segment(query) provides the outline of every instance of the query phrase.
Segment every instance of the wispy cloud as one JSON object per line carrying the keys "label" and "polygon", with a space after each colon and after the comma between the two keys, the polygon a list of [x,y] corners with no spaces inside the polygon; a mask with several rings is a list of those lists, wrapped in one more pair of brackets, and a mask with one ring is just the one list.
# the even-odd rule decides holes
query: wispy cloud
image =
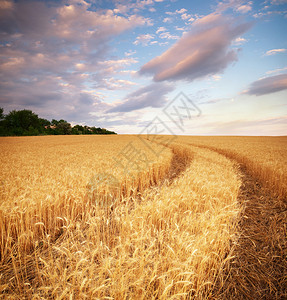
{"label": "wispy cloud", "polygon": [[283,72],[287,70],[287,67],[283,67],[285,68],[280,68],[273,70],[268,71],[264,74],[271,75],[269,74],[279,73]]}
{"label": "wispy cloud", "polygon": [[286,0],[271,0],[271,4],[275,5],[279,5],[286,4],[287,2]]}
{"label": "wispy cloud", "polygon": [[154,35],[150,34],[142,34],[138,36],[137,36],[135,41],[133,43],[134,45],[138,45],[140,44],[144,46],[148,46],[150,43],[153,38],[154,40]]}
{"label": "wispy cloud", "polygon": [[152,74],[155,81],[172,80],[183,80],[190,81],[208,75],[216,74],[223,71],[229,64],[237,60],[237,52],[233,49],[229,49],[231,43],[245,32],[251,27],[251,23],[241,23],[236,19],[218,14],[210,14],[194,22],[189,32],[185,33],[179,41],[169,49],[161,55],[153,59],[140,68],[140,74]]}
{"label": "wispy cloud", "polygon": [[242,45],[243,44],[247,42],[247,40],[245,38],[239,37],[235,39],[232,44],[236,46]]}
{"label": "wispy cloud", "polygon": [[268,51],[263,55],[265,56],[269,56],[274,55],[279,53],[283,53],[287,51],[287,49],[273,49]]}
{"label": "wispy cloud", "polygon": [[166,95],[174,89],[173,85],[165,83],[154,83],[139,89],[127,95],[124,100],[123,103],[119,104],[112,108],[107,111],[107,113],[122,112],[129,112],[141,109],[148,107],[153,107],[155,108],[162,107],[167,101]]}
{"label": "wispy cloud", "polygon": [[169,32],[163,32],[158,36],[162,39],[175,39],[173,40],[179,39],[179,36],[170,34]]}
{"label": "wispy cloud", "polygon": [[250,2],[247,4],[239,6],[236,10],[241,13],[246,13],[252,10],[252,2]]}
{"label": "wispy cloud", "polygon": [[156,32],[156,34],[160,33],[161,32],[167,31],[168,30],[164,27],[159,27]]}
{"label": "wispy cloud", "polygon": [[251,95],[261,96],[262,95],[273,93],[285,90],[287,89],[287,74],[279,74],[281,75],[277,75],[260,79],[252,83],[251,84],[249,88],[245,91],[243,93]]}

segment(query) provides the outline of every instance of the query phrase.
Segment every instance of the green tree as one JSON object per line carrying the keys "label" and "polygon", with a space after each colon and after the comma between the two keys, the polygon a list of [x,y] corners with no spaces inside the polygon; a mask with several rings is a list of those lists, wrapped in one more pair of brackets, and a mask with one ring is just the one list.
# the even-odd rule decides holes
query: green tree
{"label": "green tree", "polygon": [[39,130],[41,126],[38,116],[30,110],[19,110],[21,111],[12,110],[5,118],[5,125],[10,133],[13,135],[22,135],[27,131],[32,128]]}
{"label": "green tree", "polygon": [[84,127],[80,125],[76,125],[72,128],[78,131],[78,134],[84,134]]}
{"label": "green tree", "polygon": [[71,134],[72,129],[71,124],[64,120],[60,120],[57,126],[57,128],[58,134],[62,134],[66,135]]}
{"label": "green tree", "polygon": [[5,122],[4,118],[5,120],[4,112],[3,108],[0,108],[0,136],[6,135],[5,134]]}
{"label": "green tree", "polygon": [[4,113],[4,109],[0,107],[0,121],[1,121],[5,118]]}
{"label": "green tree", "polygon": [[9,136],[14,135],[19,136],[23,135],[27,136],[43,134],[60,135],[66,135],[73,134],[77,135],[82,134],[116,134],[115,132],[109,131],[103,128],[90,127],[86,125],[84,126],[80,125],[76,125],[72,128],[70,123],[62,119],[58,120],[52,119],[51,123],[48,119],[39,118],[37,114],[34,113],[30,110],[21,110],[17,111],[15,110],[11,111],[8,115],[4,115],[4,111],[3,108],[0,108],[0,136]]}

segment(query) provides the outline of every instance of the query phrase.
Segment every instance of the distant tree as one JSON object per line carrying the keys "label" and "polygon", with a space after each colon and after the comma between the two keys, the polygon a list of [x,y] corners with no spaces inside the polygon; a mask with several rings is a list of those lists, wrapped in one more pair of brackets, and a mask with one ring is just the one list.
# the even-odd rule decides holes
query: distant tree
{"label": "distant tree", "polygon": [[34,113],[30,110],[21,110],[17,111],[15,110],[11,111],[8,115],[4,115],[4,111],[3,108],[0,108],[0,135],[3,136],[22,136],[20,135],[29,136],[42,134],[49,135],[66,135],[73,134],[77,135],[82,134],[116,134],[115,132],[109,131],[103,128],[90,127],[86,125],[84,126],[80,125],[76,125],[73,127],[67,121],[62,119],[58,120],[52,119],[51,123],[48,119],[39,118],[37,114]]}
{"label": "distant tree", "polygon": [[51,122],[49,120],[41,118],[39,118],[39,123],[40,121],[41,126],[45,127],[46,126],[50,126],[51,124]]}
{"label": "distant tree", "polygon": [[2,121],[3,120],[5,116],[4,115],[4,109],[0,107],[0,121]]}
{"label": "distant tree", "polygon": [[74,126],[73,128],[72,126],[71,134],[74,135],[79,135],[80,133],[78,129]]}
{"label": "distant tree", "polygon": [[52,119],[51,124],[52,125],[57,126],[59,122],[60,121],[58,121],[54,119]]}
{"label": "distant tree", "polygon": [[29,131],[29,128],[40,129],[41,125],[38,116],[30,110],[20,110],[18,111],[14,110],[9,113],[9,114],[5,116],[5,125],[10,133],[13,135],[26,135],[26,132]]}
{"label": "distant tree", "polygon": [[76,125],[72,128],[78,131],[78,134],[84,134],[84,127],[80,125]]}
{"label": "distant tree", "polygon": [[71,124],[64,120],[60,120],[57,126],[57,128],[58,134],[62,134],[66,135],[71,134],[72,131]]}
{"label": "distant tree", "polygon": [[2,108],[0,108],[0,136],[6,135],[5,128],[5,122],[4,109]]}

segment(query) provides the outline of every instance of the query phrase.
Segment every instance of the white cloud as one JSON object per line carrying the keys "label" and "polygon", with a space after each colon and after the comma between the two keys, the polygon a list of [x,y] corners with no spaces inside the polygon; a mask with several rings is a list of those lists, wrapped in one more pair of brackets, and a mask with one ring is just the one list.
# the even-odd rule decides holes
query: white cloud
{"label": "white cloud", "polygon": [[243,44],[247,42],[247,40],[245,38],[239,37],[235,39],[232,44],[238,46]]}
{"label": "white cloud", "polygon": [[159,27],[156,32],[156,34],[161,33],[159,32],[163,32],[167,30],[165,27]]}
{"label": "white cloud", "polygon": [[192,19],[193,22],[194,18],[191,18],[193,17],[189,14],[188,14],[185,13],[181,15],[182,20]]}
{"label": "white cloud", "polygon": [[135,54],[136,54],[136,50],[132,51],[134,50],[128,50],[130,51],[125,52],[125,56],[131,56]]}
{"label": "white cloud", "polygon": [[246,13],[252,10],[252,2],[248,2],[250,3],[246,5],[243,5],[239,6],[236,10],[241,13]]}
{"label": "white cloud", "polygon": [[217,81],[221,80],[222,76],[217,74],[215,75],[213,75],[212,78],[214,81]]}
{"label": "white cloud", "polygon": [[163,32],[158,36],[162,39],[179,39],[179,36],[170,34],[169,32]]}
{"label": "white cloud", "polygon": [[150,34],[142,34],[140,35],[139,35],[133,43],[135,45],[143,44],[141,45],[146,46],[148,46],[149,45],[151,40],[154,39],[154,35]]}
{"label": "white cloud", "polygon": [[179,31],[184,31],[186,29],[182,27],[175,26],[175,29]]}
{"label": "white cloud", "polygon": [[179,10],[176,10],[176,13],[181,14],[183,14],[188,11],[184,8],[183,8]]}
{"label": "white cloud", "polygon": [[168,17],[166,18],[164,18],[163,21],[164,23],[168,23],[172,22],[172,19]]}
{"label": "white cloud", "polygon": [[274,55],[279,53],[283,53],[286,52],[287,49],[273,49],[268,51],[263,55],[265,56],[269,56]]}
{"label": "white cloud", "polygon": [[264,74],[271,75],[269,74],[279,73],[283,72],[287,70],[287,67],[283,67],[285,68],[281,68],[273,70],[268,71]]}

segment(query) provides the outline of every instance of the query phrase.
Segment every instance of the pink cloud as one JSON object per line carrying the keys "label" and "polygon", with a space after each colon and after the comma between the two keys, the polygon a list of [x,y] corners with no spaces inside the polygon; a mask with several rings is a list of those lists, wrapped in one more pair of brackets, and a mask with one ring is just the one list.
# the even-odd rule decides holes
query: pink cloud
{"label": "pink cloud", "polygon": [[237,51],[229,48],[233,41],[245,32],[251,27],[251,23],[240,23],[235,19],[218,14],[211,14],[195,21],[192,26],[190,31],[186,33],[170,48],[164,53],[145,64],[140,70],[140,74],[152,74],[155,81],[172,80],[183,80],[190,81],[208,75],[212,75],[222,71],[231,63],[237,60]]}
{"label": "pink cloud", "polygon": [[252,8],[251,4],[246,4],[248,5],[243,5],[239,6],[236,10],[241,13],[246,13],[252,10]]}
{"label": "pink cloud", "polygon": [[278,75],[272,76],[257,80],[251,84],[248,90],[244,91],[244,93],[252,95],[260,96],[263,95],[278,92],[287,89],[287,74],[282,74]]}
{"label": "pink cloud", "polygon": [[126,67],[137,62],[134,58],[128,57],[119,60],[116,56],[111,56],[109,42],[115,37],[135,27],[149,24],[149,19],[133,14],[126,16],[118,16],[111,10],[91,11],[89,2],[72,0],[46,2],[42,1],[0,1],[0,39],[1,43],[0,60],[0,103],[5,105],[5,110],[29,108],[38,113],[47,112],[43,116],[58,114],[70,121],[78,121],[89,118],[91,112],[107,107],[89,90],[110,89],[125,89],[136,84],[124,77],[121,73]]}

